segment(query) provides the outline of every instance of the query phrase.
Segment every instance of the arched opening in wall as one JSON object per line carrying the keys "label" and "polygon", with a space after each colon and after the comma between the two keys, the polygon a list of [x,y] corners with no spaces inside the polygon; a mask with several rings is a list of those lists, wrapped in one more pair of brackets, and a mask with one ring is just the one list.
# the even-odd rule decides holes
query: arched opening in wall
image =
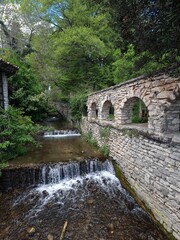
{"label": "arched opening in wall", "polygon": [[180,132],[180,95],[172,104],[168,109],[165,114],[166,118],[166,132],[171,132],[169,133],[176,132]]}
{"label": "arched opening in wall", "polygon": [[[124,105],[122,112],[122,123],[124,124],[135,123],[148,123],[148,110],[145,104],[141,99],[137,97],[133,97],[133,98],[128,99],[126,103]],[[144,124],[146,125],[148,124]]]}
{"label": "arched opening in wall", "polygon": [[108,100],[104,102],[102,110],[102,116],[101,114],[102,119],[112,121],[114,121],[114,108],[111,102],[112,101],[108,101]]}
{"label": "arched opening in wall", "polygon": [[98,110],[97,106],[95,102],[93,102],[91,106],[91,111],[90,115],[91,119],[97,119],[98,117]]}

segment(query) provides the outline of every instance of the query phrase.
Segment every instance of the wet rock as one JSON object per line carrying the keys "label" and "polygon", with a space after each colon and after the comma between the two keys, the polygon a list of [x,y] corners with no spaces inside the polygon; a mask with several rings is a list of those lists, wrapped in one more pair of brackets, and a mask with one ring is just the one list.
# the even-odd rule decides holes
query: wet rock
{"label": "wet rock", "polygon": [[98,190],[98,189],[94,187],[90,190],[93,192],[97,192]]}
{"label": "wet rock", "polygon": [[43,193],[43,197],[45,197],[49,196],[49,193],[45,190],[41,193]]}
{"label": "wet rock", "polygon": [[53,240],[54,238],[52,234],[48,234],[47,239],[48,240]]}
{"label": "wet rock", "polygon": [[5,228],[5,232],[8,233],[10,228],[10,226],[9,226]]}
{"label": "wet rock", "polygon": [[108,231],[112,234],[114,233],[114,227],[113,223],[109,223],[107,226]]}
{"label": "wet rock", "polygon": [[94,202],[95,201],[91,198],[89,198],[88,200],[87,198],[87,203],[88,205],[92,205]]}
{"label": "wet rock", "polygon": [[36,231],[34,227],[28,227],[26,230],[28,234],[34,234]]}

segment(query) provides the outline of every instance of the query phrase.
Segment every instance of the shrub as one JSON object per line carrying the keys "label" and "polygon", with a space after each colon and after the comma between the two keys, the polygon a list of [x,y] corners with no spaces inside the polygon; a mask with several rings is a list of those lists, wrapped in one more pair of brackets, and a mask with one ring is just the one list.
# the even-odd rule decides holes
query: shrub
{"label": "shrub", "polygon": [[91,133],[90,132],[88,133],[83,135],[83,136],[85,140],[86,141],[92,145],[93,146],[98,146],[97,141],[93,138]]}
{"label": "shrub", "polygon": [[103,145],[100,147],[100,151],[107,157],[109,156],[109,147],[107,145]]}
{"label": "shrub", "polygon": [[86,100],[87,96],[83,94],[78,94],[76,95],[70,99],[70,107],[71,115],[73,120],[80,120],[83,114],[85,113],[86,109]]}
{"label": "shrub", "polygon": [[101,128],[99,131],[100,137],[103,138],[108,138],[110,133],[110,131],[109,127],[105,127],[107,128]]}
{"label": "shrub", "polygon": [[6,110],[0,109],[0,170],[5,165],[8,160],[13,158],[19,155],[24,154],[27,150],[27,145],[30,144],[36,144],[37,146],[37,142],[34,137],[37,132],[41,130],[39,125],[34,125],[30,117],[22,115],[24,114],[21,110],[13,108],[14,107],[10,107]]}

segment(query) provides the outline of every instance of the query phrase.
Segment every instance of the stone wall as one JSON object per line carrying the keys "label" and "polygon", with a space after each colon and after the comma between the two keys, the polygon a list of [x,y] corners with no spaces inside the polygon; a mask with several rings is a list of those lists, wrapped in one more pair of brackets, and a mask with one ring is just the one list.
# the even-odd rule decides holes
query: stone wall
{"label": "stone wall", "polygon": [[[105,117],[107,118],[107,109],[104,105],[108,102],[111,103],[114,109],[114,121],[109,123],[114,126],[122,125],[131,123],[131,119],[133,104],[137,99],[141,99],[144,103],[147,108],[149,114],[148,121],[148,132],[158,135],[172,131],[176,131],[180,124],[180,111],[179,107],[180,87],[180,79],[179,75],[173,76],[171,70],[165,74],[160,73],[152,76],[142,76],[118,85],[113,86],[109,88],[93,93],[88,96],[87,107],[88,105],[88,117],[89,121],[95,121],[99,122],[104,121]],[[98,112],[98,117],[94,120],[94,105],[96,105],[96,112]]]}
{"label": "stone wall", "polygon": [[[180,240],[180,180],[180,141],[173,141],[172,139],[155,137],[147,133],[142,132],[135,129],[129,129],[125,128],[117,129],[113,127],[109,127],[107,125],[96,122],[89,122],[85,117],[82,122],[82,131],[85,133],[90,132],[97,141],[100,146],[105,144],[109,146],[110,152],[110,156],[115,159],[126,178],[139,197],[153,213],[155,217],[176,239]],[[106,129],[106,135],[101,133]]]}

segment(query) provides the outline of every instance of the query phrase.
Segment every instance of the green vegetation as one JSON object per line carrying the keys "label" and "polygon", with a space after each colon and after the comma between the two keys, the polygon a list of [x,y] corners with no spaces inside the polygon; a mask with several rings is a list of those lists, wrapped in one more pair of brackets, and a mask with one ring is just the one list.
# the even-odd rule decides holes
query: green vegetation
{"label": "green vegetation", "polygon": [[0,169],[6,165],[7,160],[11,159],[19,155],[23,154],[27,151],[27,147],[29,144],[33,144],[37,145],[37,143],[34,137],[37,132],[43,129],[38,125],[34,125],[32,121],[29,116],[24,116],[22,111],[18,109],[12,108],[14,107],[10,107],[5,111],[1,109],[0,112]]}
{"label": "green vegetation", "polygon": [[137,100],[136,100],[134,105],[133,108],[132,123],[147,123],[148,121],[148,112],[147,108],[144,103],[144,102],[139,99]]}
{"label": "green vegetation", "polygon": [[[26,143],[34,141],[30,138],[24,139],[26,134],[19,141],[17,136],[25,131],[26,124],[30,136],[33,125],[28,119],[39,121],[43,119],[54,110],[53,101],[59,101],[66,102],[69,106],[72,120],[79,121],[82,115],[86,113],[85,99],[89,93],[105,88],[143,74],[151,73],[162,68],[166,68],[180,62],[180,30],[179,26],[180,18],[180,4],[178,0],[157,1],[141,0],[134,1],[124,0],[99,0],[95,2],[91,0],[62,0],[58,1],[32,0],[2,0],[0,6],[1,19],[0,24],[0,57],[20,67],[18,73],[9,79],[10,104],[15,108],[21,108],[24,114],[16,113],[24,118],[23,126],[18,122],[11,125],[17,128],[17,134],[15,139],[11,138],[12,128],[8,135],[2,136],[4,129],[0,137],[1,149],[13,149],[12,156],[5,156],[9,158],[15,156],[15,153],[21,153]],[[138,104],[134,109],[133,122],[147,122],[147,115],[142,117],[137,114]],[[110,112],[109,120],[113,120],[113,113]],[[0,114],[4,116],[11,113],[7,113]],[[8,12],[4,11],[6,5]],[[20,132],[20,128],[25,129]],[[11,109],[8,111],[17,111]]]}
{"label": "green vegetation", "polygon": [[98,146],[97,142],[93,137],[91,133],[90,132],[86,134],[83,134],[83,137],[85,140],[86,141],[92,145],[93,146],[97,147]]}
{"label": "green vegetation", "polygon": [[[94,139],[91,132],[86,133],[88,134],[83,134],[83,137],[85,140],[86,141],[93,146],[96,147],[98,146],[98,144],[96,140],[97,139]],[[109,147],[105,144],[103,144],[99,149],[104,155],[104,156],[108,157],[109,155]],[[108,128],[105,129],[100,129],[102,130],[100,134],[103,135],[100,137],[104,137],[106,138],[108,133],[109,136],[109,132]]]}
{"label": "green vegetation", "polygon": [[103,138],[107,139],[109,137],[110,131],[110,127],[102,127],[101,129],[100,127],[99,134],[100,132],[100,137]]}
{"label": "green vegetation", "polygon": [[86,114],[86,104],[87,96],[84,94],[78,94],[73,97],[71,97],[70,102],[69,104],[72,117],[75,120],[80,120],[82,116]]}
{"label": "green vegetation", "polygon": [[104,155],[104,156],[108,157],[109,155],[109,147],[108,146],[104,144],[104,146],[103,144],[100,148],[100,150]]}

